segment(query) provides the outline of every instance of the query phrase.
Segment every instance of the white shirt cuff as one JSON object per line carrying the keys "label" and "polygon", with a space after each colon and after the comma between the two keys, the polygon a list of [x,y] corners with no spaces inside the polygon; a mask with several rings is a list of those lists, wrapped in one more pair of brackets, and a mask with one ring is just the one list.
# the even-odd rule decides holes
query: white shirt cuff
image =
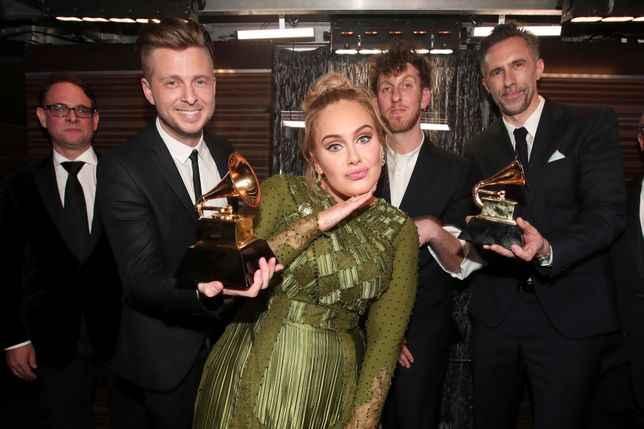
{"label": "white shirt cuff", "polygon": [[[480,256],[473,245],[466,241],[459,239],[464,252],[464,256],[460,266],[460,272],[454,273],[448,270],[443,266],[430,246],[427,246],[430,253],[443,270],[454,278],[462,280],[469,276],[473,272],[478,270],[485,266],[485,261]],[[456,238],[461,234],[461,229],[451,225],[446,225],[442,228]]]}
{"label": "white shirt cuff", "polygon": [[31,341],[29,340],[24,342],[5,348],[4,351],[8,351],[14,349],[18,349],[16,348],[22,347],[26,345],[31,344]]}

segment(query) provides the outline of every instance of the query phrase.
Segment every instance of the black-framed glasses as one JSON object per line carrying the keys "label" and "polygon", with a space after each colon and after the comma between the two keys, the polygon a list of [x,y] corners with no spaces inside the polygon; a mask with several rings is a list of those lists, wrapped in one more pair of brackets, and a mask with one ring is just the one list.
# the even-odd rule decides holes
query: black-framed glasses
{"label": "black-framed glasses", "polygon": [[66,104],[61,103],[54,104],[43,106],[43,109],[48,110],[52,115],[63,118],[67,117],[70,111],[74,111],[77,117],[82,118],[88,118],[92,116],[96,110],[95,108],[79,105],[72,107],[66,105]]}

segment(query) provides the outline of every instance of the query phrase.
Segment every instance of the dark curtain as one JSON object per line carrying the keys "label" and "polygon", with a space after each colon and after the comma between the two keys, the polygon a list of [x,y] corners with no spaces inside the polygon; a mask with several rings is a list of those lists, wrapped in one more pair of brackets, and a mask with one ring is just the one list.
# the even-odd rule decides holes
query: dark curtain
{"label": "dark curtain", "polygon": [[[298,52],[282,49],[274,49],[273,78],[273,151],[272,174],[285,173],[301,174],[303,170],[303,160],[301,153],[302,129],[282,127],[280,111],[301,110],[301,104],[310,85],[323,74],[333,71],[343,74],[356,84],[367,86],[368,81],[369,57],[360,55],[336,55],[323,47],[314,51]],[[437,145],[460,154],[464,144],[497,117],[481,84],[481,79],[475,50],[461,50],[451,56],[429,56],[433,68],[432,96],[428,111],[438,112],[447,117],[450,131],[429,131],[430,140]],[[470,326],[467,312],[470,295],[469,288],[463,286],[456,295],[454,316],[459,326],[464,342],[453,346],[443,399],[442,429],[472,428],[472,398],[470,356],[469,348]]]}

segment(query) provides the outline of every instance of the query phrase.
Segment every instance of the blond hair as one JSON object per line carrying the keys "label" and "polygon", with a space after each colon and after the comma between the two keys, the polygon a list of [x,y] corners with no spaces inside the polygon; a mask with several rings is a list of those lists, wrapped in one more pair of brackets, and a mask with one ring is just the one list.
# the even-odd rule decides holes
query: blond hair
{"label": "blond hair", "polygon": [[330,72],[319,78],[312,86],[308,92],[302,104],[305,115],[305,123],[304,138],[302,146],[302,153],[306,163],[304,174],[310,189],[313,189],[312,184],[317,181],[317,177],[311,153],[315,146],[314,138],[317,125],[317,120],[322,110],[332,104],[342,101],[354,101],[360,104],[367,112],[373,120],[380,143],[384,146],[387,138],[391,138],[391,134],[382,120],[370,94],[366,89],[352,84],[346,77],[334,72]]}

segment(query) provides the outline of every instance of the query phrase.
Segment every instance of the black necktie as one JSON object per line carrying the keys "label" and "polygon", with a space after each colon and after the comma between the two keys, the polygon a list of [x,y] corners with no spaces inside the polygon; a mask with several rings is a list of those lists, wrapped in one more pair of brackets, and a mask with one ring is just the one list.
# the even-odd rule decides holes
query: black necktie
{"label": "black necktie", "polygon": [[78,179],[77,175],[84,164],[84,162],[77,161],[62,162],[62,165],[68,173],[65,189],[64,206],[64,211],[66,218],[71,226],[69,233],[74,248],[71,250],[81,259],[89,240],[87,209],[82,187]]}
{"label": "black necktie", "polygon": [[190,159],[192,164],[193,186],[194,191],[195,195],[195,202],[200,198],[202,194],[200,178],[200,173],[198,163],[198,152],[195,148],[190,155]]}
{"label": "black necktie", "polygon": [[529,161],[528,154],[527,141],[526,143],[527,130],[523,127],[519,128],[516,128],[513,133],[515,138],[516,148],[517,155],[520,162],[524,167],[524,171],[527,171]]}

